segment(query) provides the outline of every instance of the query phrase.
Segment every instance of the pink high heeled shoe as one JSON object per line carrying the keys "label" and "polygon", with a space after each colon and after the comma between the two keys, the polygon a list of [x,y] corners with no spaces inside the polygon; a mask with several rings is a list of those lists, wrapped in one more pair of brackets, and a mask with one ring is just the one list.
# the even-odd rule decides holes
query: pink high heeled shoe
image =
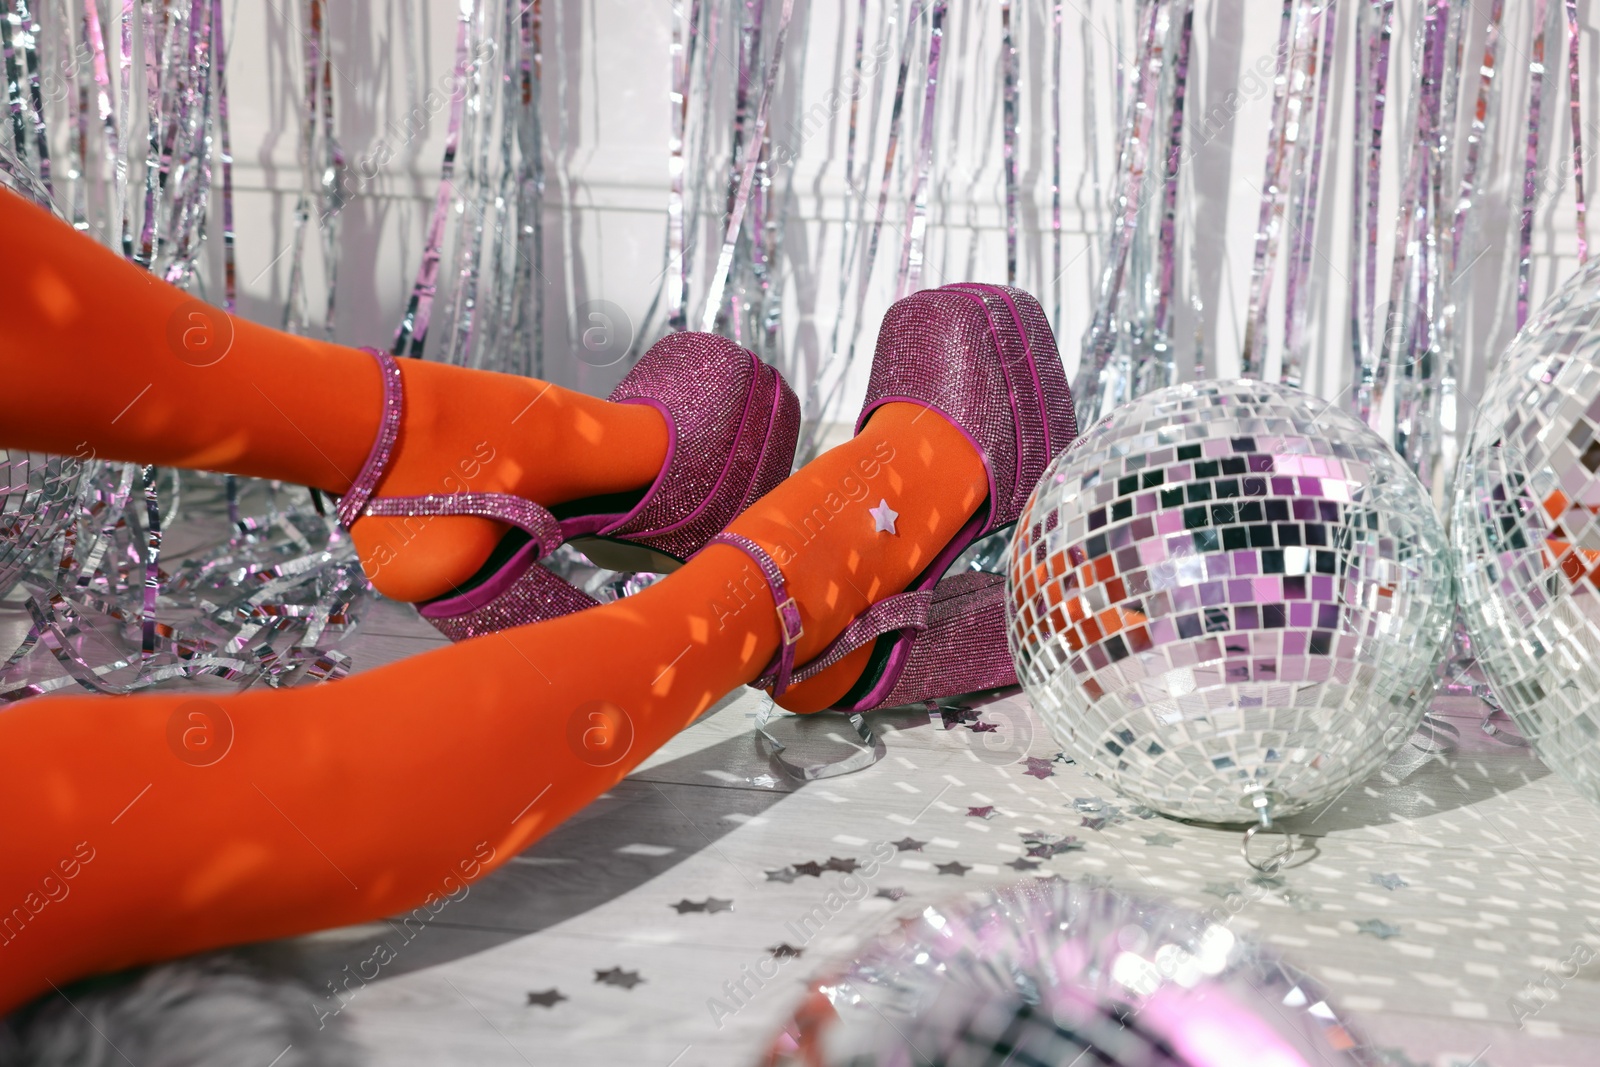
{"label": "pink high heeled shoe", "polygon": [[513,526],[487,563],[458,591],[417,606],[422,617],[454,641],[595,607],[598,602],[537,563],[566,541],[580,537],[599,540],[596,553],[630,569],[666,569],[690,557],[749,506],[790,474],[798,437],[800,404],[779,372],[727,338],[703,333],[670,334],[651,347],[607,398],[613,402],[647,404],[662,412],[669,430],[668,455],[659,475],[637,500],[618,504],[613,497],[571,502],[551,510],[512,494],[461,493],[403,497],[376,497],[397,440],[403,407],[400,370],[393,356],[368,348],[383,369],[384,415],[368,460],[338,506],[338,520],[347,528],[361,516],[482,516]]}
{"label": "pink high heeled shoe", "polygon": [[865,404],[856,424],[858,434],[876,408],[892,401],[930,406],[962,431],[984,462],[989,484],[988,500],[905,591],[885,598],[861,613],[817,658],[797,667],[793,650],[801,635],[799,614],[775,562],[758,544],[737,534],[720,533],[709,541],[738,547],[754,559],[771,585],[784,637],[780,651],[753,685],[780,696],[788,686],[809,679],[870,642],[875,646],[868,667],[835,709],[856,712],[1017,684],[1015,669],[1007,649],[1003,575],[974,572],[945,575],[953,561],[976,540],[1012,525],[1050,461],[1075,438],[1077,431],[1071,396],[1048,323],[1038,301],[1021,290],[993,285],[963,283],[915,293],[890,307],[880,331]]}

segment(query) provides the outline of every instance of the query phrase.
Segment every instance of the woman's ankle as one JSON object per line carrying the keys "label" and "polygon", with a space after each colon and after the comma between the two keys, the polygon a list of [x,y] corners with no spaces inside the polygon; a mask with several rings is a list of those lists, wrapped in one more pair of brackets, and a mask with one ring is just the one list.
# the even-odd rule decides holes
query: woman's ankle
{"label": "woman's ankle", "polygon": [[[981,459],[963,433],[932,409],[909,403],[890,403],[881,407],[857,437],[820,457],[761,500],[729,528],[762,544],[780,567],[801,611],[804,632],[796,649],[797,664],[814,658],[870,605],[905,589],[927,570],[985,500],[988,479]],[[779,702],[789,710],[817,711],[838,701],[860,677],[870,658],[870,645],[786,692]]]}

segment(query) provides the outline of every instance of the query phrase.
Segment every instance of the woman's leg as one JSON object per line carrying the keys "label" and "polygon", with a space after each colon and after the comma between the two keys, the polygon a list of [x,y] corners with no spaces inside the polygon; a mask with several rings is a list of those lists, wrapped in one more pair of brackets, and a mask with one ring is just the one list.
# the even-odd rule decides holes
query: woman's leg
{"label": "woman's leg", "polygon": [[[0,189],[0,227],[7,249],[0,261],[0,290],[8,294],[0,326],[0,445],[73,456],[232,472],[344,492],[360,470],[377,432],[382,394],[379,370],[371,356],[350,348],[283,333],[232,317],[160,281],[15,195]],[[645,405],[614,404],[535,380],[403,359],[406,412],[384,493],[511,492],[547,506],[583,497],[643,488],[654,479],[666,457],[667,431],[659,412]],[[353,533],[364,560],[381,544],[398,558],[377,580],[381,590],[399,599],[420,600],[439,594],[469,577],[491,552],[504,527],[487,519],[438,517],[391,544],[383,520],[362,520]]]}
{"label": "woman's leg", "polygon": [[[0,869],[0,1012],[79,977],[234,943],[277,937],[399,913],[448,894],[517,853],[611,785],[728,690],[757,676],[779,646],[773,599],[752,560],[734,548],[714,546],[662,582],[615,604],[455,645],[322,687],[206,698],[191,691],[127,697],[48,697],[0,712],[0,809],[11,812]],[[802,662],[819,652],[864,605],[906,586],[977,508],[987,488],[982,463],[962,434],[934,413],[897,403],[881,408],[858,438],[830,452],[773,490],[732,526],[779,557],[806,628],[796,653]],[[842,693],[861,669],[844,663],[808,683],[810,700],[824,702],[828,685]],[[899,515],[896,534],[877,532],[867,510],[884,498]],[[219,741],[231,729],[231,747],[217,760]]]}

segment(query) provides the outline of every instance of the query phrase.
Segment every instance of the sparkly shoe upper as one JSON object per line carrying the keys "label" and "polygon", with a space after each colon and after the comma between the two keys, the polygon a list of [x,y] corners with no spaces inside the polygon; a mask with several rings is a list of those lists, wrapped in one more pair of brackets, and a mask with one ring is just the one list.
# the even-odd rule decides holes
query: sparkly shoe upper
{"label": "sparkly shoe upper", "polygon": [[1076,437],[1076,422],[1069,390],[1049,325],[1037,300],[1019,289],[976,283],[961,283],[914,294],[893,304],[884,318],[857,432],[877,407],[892,400],[928,404],[967,434],[985,464],[990,484],[988,513],[978,537],[1013,523],[1051,459]]}
{"label": "sparkly shoe upper", "polygon": [[686,559],[790,473],[799,430],[799,402],[779,372],[725,337],[701,333],[676,333],[659,340],[608,396],[612,402],[649,404],[662,412],[671,433],[669,456],[660,475],[637,506],[598,529],[584,529],[582,521],[564,525],[568,538],[582,531],[649,547],[679,559]]}

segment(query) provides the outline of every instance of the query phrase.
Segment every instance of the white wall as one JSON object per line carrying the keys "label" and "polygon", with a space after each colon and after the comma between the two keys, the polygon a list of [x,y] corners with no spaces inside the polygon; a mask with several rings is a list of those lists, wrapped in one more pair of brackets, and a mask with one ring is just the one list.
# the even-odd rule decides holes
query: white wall
{"label": "white wall", "polygon": [[[664,249],[672,8],[670,0],[545,0],[545,126],[550,145],[546,227],[548,376],[567,384],[603,392],[621,372],[566,359],[569,258],[573,304],[603,298],[641,318],[657,287]],[[415,140],[398,144],[384,131],[451,68],[456,5],[418,0],[331,5],[340,132],[349,157],[358,160],[388,135],[395,158],[343,213],[336,336],[347,343],[387,343],[400,316],[416,265],[442,152],[445,111]],[[1202,339],[1211,374],[1237,369],[1271,100],[1246,71],[1277,48],[1278,6],[1261,0],[1201,0],[1189,102],[1189,138],[1199,146],[1186,181],[1180,289],[1203,300],[1203,312],[1180,314],[1177,335]],[[1102,207],[1111,194],[1113,63],[1119,44],[1105,4],[1060,6],[1064,26],[1062,276],[1051,286],[1049,130],[1039,119],[1051,105],[1045,35],[1054,6],[1038,0],[1016,0],[1023,106],[1018,167],[1024,191],[1018,283],[1040,294],[1048,312],[1061,300],[1058,337],[1070,373],[1091,312],[1101,219],[1092,194],[1098,181]],[[231,63],[242,311],[267,323],[281,320],[297,189],[296,114],[302,59],[299,3],[235,5]],[[999,5],[956,0],[950,5],[925,285],[970,278],[1004,280],[1005,247],[998,88]],[[847,190],[841,178],[849,112],[842,109],[800,145],[787,241],[786,369],[799,386],[826,367],[838,301],[839,223]],[[1529,32],[1521,5],[1510,5],[1499,76],[1510,106],[1484,173],[1497,175],[1483,221],[1487,257],[1474,298],[1486,309],[1504,302],[1511,203],[1520,188],[1520,145]],[[856,4],[799,2],[774,138],[800,142],[793,121],[824,99],[849,65]],[[1323,194],[1330,204],[1317,241],[1318,326],[1334,354],[1345,350],[1350,108],[1347,90],[1334,96]],[[1546,93],[1552,156],[1535,239],[1538,294],[1575,263],[1566,125],[1564,48],[1552,37]],[[841,414],[854,410],[877,316],[892,297],[904,217],[904,177],[895,178],[856,372]],[[1385,277],[1392,258],[1395,177],[1405,163],[1399,123],[1389,132],[1379,257]],[[881,98],[876,143],[861,154],[875,200],[896,56],[868,87]],[[1099,166],[1086,159],[1086,47],[1094,49]],[[1413,3],[1403,3],[1394,59],[1396,85],[1405,82]],[[1349,376],[1348,365],[1338,357],[1325,361],[1318,385],[1330,395]],[[1479,315],[1471,329],[1502,344],[1510,328]],[[715,219],[708,219],[697,266],[710,262]],[[875,41],[883,5],[870,0],[868,47]],[[1232,95],[1236,116],[1200,128]],[[920,63],[913,67],[908,107],[920,107]],[[1476,68],[1480,26],[1467,39],[1468,66]],[[1391,116],[1406,113],[1405,89],[1391,93]],[[1584,63],[1593,70],[1593,28],[1585,31]],[[871,92],[861,102],[862,137],[868,134]],[[565,139],[558,123],[558,91],[566,95]],[[314,284],[321,278],[314,247],[306,255]],[[566,179],[567,218],[558,204]],[[1336,85],[1350,76],[1341,58]]]}

